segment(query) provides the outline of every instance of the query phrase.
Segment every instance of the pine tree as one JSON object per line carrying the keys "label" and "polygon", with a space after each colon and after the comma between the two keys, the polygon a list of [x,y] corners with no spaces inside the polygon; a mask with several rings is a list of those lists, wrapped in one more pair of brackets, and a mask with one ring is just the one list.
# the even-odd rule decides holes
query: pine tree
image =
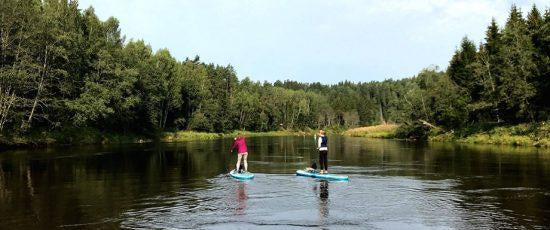
{"label": "pine tree", "polygon": [[476,62],[472,65],[476,75],[479,79],[481,87],[480,99],[469,105],[470,113],[473,119],[477,121],[484,120],[501,122],[501,117],[498,105],[499,105],[500,98],[497,93],[497,84],[501,81],[499,80],[501,73],[502,59],[500,55],[500,51],[502,48],[502,35],[494,18],[493,18],[486,32],[485,43],[481,44],[477,55]]}
{"label": "pine tree", "polygon": [[527,17],[527,21],[526,21],[528,32],[531,37],[534,46],[536,47],[540,47],[541,34],[540,31],[541,27],[543,24],[543,19],[539,11],[535,5],[533,5],[533,6]]}
{"label": "pine tree", "polygon": [[548,104],[545,99],[546,97],[550,95],[549,93],[544,92],[546,84],[544,75],[548,70],[548,64],[550,63],[548,60],[548,56],[544,54],[542,44],[542,27],[544,22],[542,16],[534,4],[527,17],[527,21],[526,21],[528,33],[530,37],[535,50],[534,54],[533,59],[537,67],[536,68],[534,74],[533,80],[533,84],[537,90],[537,96],[536,94],[534,105],[537,107],[537,111],[541,111]]}
{"label": "pine tree", "polygon": [[503,46],[499,53],[500,57],[503,61],[501,66],[502,70],[498,79],[497,86],[498,96],[500,99],[500,106],[507,111],[508,119],[515,121],[530,120],[534,118],[531,109],[531,101],[536,92],[536,90],[532,83],[536,66],[533,60],[534,49],[530,38],[528,34],[527,26],[524,19],[521,16],[521,11],[513,5],[508,20],[504,29],[502,38]]}
{"label": "pine tree", "polygon": [[493,18],[486,32],[486,35],[484,47],[489,55],[495,57],[499,51],[500,47],[502,46],[502,42],[501,39],[502,35],[498,26],[495,19]]}
{"label": "pine tree", "polygon": [[456,51],[451,60],[447,72],[451,79],[458,85],[464,88],[469,92],[470,96],[477,100],[479,97],[480,91],[480,87],[479,82],[476,78],[472,65],[476,60],[476,47],[474,43],[466,37],[464,37],[461,43],[460,48]]}
{"label": "pine tree", "polygon": [[550,9],[546,10],[544,17],[541,15],[534,5],[528,16],[528,21],[527,21],[529,33],[534,45],[535,49],[534,59],[537,67],[536,70],[536,76],[534,79],[535,83],[534,83],[537,90],[536,103],[538,113],[538,118],[545,121],[550,114],[550,101],[546,99],[550,98]]}

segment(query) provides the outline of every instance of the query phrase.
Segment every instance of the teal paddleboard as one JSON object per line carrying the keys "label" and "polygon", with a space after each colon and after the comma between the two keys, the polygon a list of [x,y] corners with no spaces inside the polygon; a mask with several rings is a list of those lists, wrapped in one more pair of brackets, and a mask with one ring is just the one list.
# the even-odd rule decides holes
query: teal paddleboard
{"label": "teal paddleboard", "polygon": [[321,174],[317,172],[310,172],[303,170],[297,170],[296,173],[296,175],[301,176],[311,177],[315,178],[331,180],[340,180],[345,181],[349,180],[348,176],[337,175],[333,174]]}
{"label": "teal paddleboard", "polygon": [[233,170],[229,173],[230,175],[230,176],[236,179],[243,180],[249,180],[254,178],[254,174],[253,174],[249,172],[239,173],[235,171],[237,170]]}

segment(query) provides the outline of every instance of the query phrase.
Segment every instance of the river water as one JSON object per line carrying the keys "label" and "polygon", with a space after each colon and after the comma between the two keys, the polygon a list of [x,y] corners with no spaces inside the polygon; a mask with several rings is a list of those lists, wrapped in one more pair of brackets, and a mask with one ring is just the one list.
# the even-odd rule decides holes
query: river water
{"label": "river water", "polygon": [[302,229],[306,228],[353,229],[548,229],[550,225],[550,153],[546,150],[483,145],[425,144],[333,136],[329,137],[329,172],[350,176],[349,182],[324,181],[295,176],[295,170],[305,167],[318,157],[312,137],[249,137],[249,170],[257,175],[249,182],[239,182],[226,175],[233,167],[237,156],[227,153],[232,139],[163,144],[108,145],[51,148],[38,150],[13,150],[0,152],[0,229],[239,229]]}

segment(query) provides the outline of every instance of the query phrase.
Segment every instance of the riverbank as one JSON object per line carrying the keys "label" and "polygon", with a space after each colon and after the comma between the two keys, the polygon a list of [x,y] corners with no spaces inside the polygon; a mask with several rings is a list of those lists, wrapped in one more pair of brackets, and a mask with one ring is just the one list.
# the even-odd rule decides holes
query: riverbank
{"label": "riverbank", "polygon": [[379,138],[389,139],[392,138],[396,138],[396,132],[399,126],[400,125],[392,124],[384,124],[380,125],[370,126],[350,129],[343,132],[341,133],[346,136],[356,137]]}
{"label": "riverbank", "polygon": [[[132,134],[107,133],[88,128],[78,129],[74,128],[58,131],[47,131],[35,132],[24,135],[0,136],[0,148],[43,146],[53,145],[105,144],[142,143],[158,141],[159,142],[179,142],[197,140],[207,140],[234,137],[240,132],[248,137],[265,136],[301,136],[314,134],[315,130],[305,130],[301,131],[291,130],[284,130],[264,132],[236,131],[229,133],[214,133],[190,131],[163,132],[149,136]],[[550,124],[542,122],[525,124],[503,126],[485,125],[468,126],[461,130],[446,132],[428,132],[426,139],[431,142],[452,142],[461,143],[506,145],[521,146],[550,147]],[[332,134],[341,134],[345,136],[388,139],[404,139],[408,137],[401,137],[399,131],[399,124],[386,124],[373,126],[355,128],[343,131],[335,130],[328,132]]]}
{"label": "riverbank", "polygon": [[164,132],[148,136],[133,134],[105,133],[94,129],[89,128],[75,129],[77,128],[54,131],[46,131],[34,132],[23,135],[0,135],[0,148],[23,147],[27,146],[32,147],[55,145],[61,144],[61,145],[100,144],[144,143],[157,141],[162,142],[177,142],[197,140],[206,140],[233,137],[240,133],[248,137],[265,136],[297,136],[310,135],[314,132],[310,130],[301,131],[289,130],[284,130],[264,132],[236,131],[229,133],[214,133],[191,131]]}
{"label": "riverbank", "polygon": [[47,130],[35,131],[24,134],[13,133],[6,135],[0,135],[0,147],[4,148],[19,147],[35,147],[53,145],[60,144],[58,145],[79,144],[96,144],[119,143],[141,143],[153,141],[153,138],[147,137],[143,135],[131,134],[110,133],[102,132],[98,130],[90,128],[71,128],[69,129],[45,131]]}
{"label": "riverbank", "polygon": [[213,133],[190,131],[164,132],[159,140],[162,142],[177,142],[193,140],[207,140],[211,139],[224,138],[235,137],[239,133],[247,137],[270,136],[299,136],[310,135],[314,132],[309,130],[305,131],[285,130],[280,130],[278,131],[259,132],[243,131],[234,131],[230,133]]}
{"label": "riverbank", "polygon": [[527,146],[542,147],[546,148],[550,147],[550,124],[543,122],[539,123],[533,123],[513,125],[504,126],[468,128],[457,132],[447,132],[429,136],[428,140],[434,142],[452,142],[478,144],[512,145],[517,146]]}
{"label": "riverbank", "polygon": [[[429,131],[427,134],[427,140],[430,142],[453,142],[458,143],[481,144],[508,145],[519,146],[550,147],[550,124],[543,122],[538,123],[528,123],[524,124],[499,126],[495,125],[473,125],[465,127],[461,130],[445,132],[439,131]],[[351,129],[344,131],[342,135],[354,137],[381,138],[399,138],[406,139],[407,137],[400,136],[399,129],[400,125],[378,125]]]}

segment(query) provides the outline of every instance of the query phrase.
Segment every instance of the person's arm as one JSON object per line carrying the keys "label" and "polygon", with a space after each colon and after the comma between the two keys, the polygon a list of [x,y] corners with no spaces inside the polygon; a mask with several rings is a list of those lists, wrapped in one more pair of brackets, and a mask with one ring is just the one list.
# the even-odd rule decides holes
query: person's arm
{"label": "person's arm", "polygon": [[230,152],[233,152],[233,149],[236,147],[237,141],[234,141],[234,142],[231,148],[230,147]]}
{"label": "person's arm", "polygon": [[317,149],[320,149],[321,147],[322,142],[322,138],[320,136],[318,139],[318,143],[317,147],[318,145]]}

